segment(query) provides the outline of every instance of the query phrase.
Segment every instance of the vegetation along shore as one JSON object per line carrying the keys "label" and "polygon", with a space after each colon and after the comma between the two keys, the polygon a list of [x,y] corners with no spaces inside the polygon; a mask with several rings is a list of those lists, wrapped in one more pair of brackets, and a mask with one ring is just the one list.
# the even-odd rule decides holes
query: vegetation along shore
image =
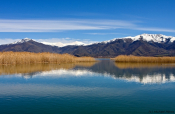
{"label": "vegetation along shore", "polygon": [[138,63],[175,63],[175,57],[167,57],[169,56],[161,57],[152,57],[148,56],[148,57],[143,56],[139,56],[127,55],[129,56],[125,55],[120,55],[114,58],[111,59],[114,60],[116,62],[123,62]]}
{"label": "vegetation along shore", "polygon": [[51,53],[43,52],[45,53],[40,53],[24,52],[13,52],[9,51],[11,52],[0,52],[0,65],[11,65],[24,64],[28,64],[45,63],[55,63],[59,64],[66,63],[70,63],[87,62],[94,62],[96,61],[95,58],[89,57],[76,57],[72,55],[68,54],[63,54]]}

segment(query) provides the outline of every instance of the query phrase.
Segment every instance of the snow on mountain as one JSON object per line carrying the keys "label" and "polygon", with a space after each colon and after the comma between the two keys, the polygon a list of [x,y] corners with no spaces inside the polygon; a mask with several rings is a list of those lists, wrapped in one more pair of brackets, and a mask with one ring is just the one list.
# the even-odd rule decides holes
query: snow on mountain
{"label": "snow on mountain", "polygon": [[85,43],[77,41],[69,43],[56,42],[58,43],[56,43],[42,42],[41,43],[48,45],[56,46],[61,47],[62,47],[70,45],[87,45]]}
{"label": "snow on mountain", "polygon": [[10,44],[18,44],[30,41],[31,40],[33,39],[25,38],[23,39],[22,39],[18,41],[16,41]]}
{"label": "snow on mountain", "polygon": [[[129,39],[129,38],[133,40],[134,41],[140,40],[141,39],[148,42],[157,42],[159,43],[166,42],[168,39],[170,43],[171,42],[175,41],[175,37],[163,35],[161,34],[140,34],[142,35],[138,35],[134,37],[130,36],[121,38],[115,38],[111,40],[100,42],[92,43],[90,44],[86,44],[82,42],[78,41],[67,43],[58,42],[54,43],[46,42],[39,42],[44,44],[47,45],[62,47],[70,45],[76,45],[78,46],[83,45],[85,46],[95,44],[102,43],[106,44],[114,41],[118,39],[123,39],[125,41],[124,39]],[[23,39],[22,39],[18,41],[11,43],[10,44],[17,44],[27,42],[33,39],[25,38]],[[9,45],[9,44],[5,44],[8,45]],[[33,41],[35,41],[34,39]]]}
{"label": "snow on mountain", "polygon": [[83,46],[89,45],[101,43],[105,43],[104,44],[112,42],[118,39],[126,39],[130,38],[134,41],[138,40],[143,39],[144,41],[151,42],[151,41],[160,43],[162,42],[166,42],[166,40],[170,40],[170,42],[171,42],[175,41],[175,37],[163,35],[161,34],[147,34],[143,33],[145,34],[138,35],[134,37],[130,36],[122,38],[113,38],[115,39],[105,41],[99,42],[88,44],[86,44],[82,42],[77,41],[70,43],[63,43],[59,42],[55,43],[44,42],[40,42],[47,45],[50,45],[54,46],[63,47],[69,45],[85,45]]}
{"label": "snow on mountain", "polygon": [[161,43],[162,42],[166,42],[166,40],[170,40],[170,42],[171,42],[175,41],[175,37],[163,35],[161,34],[140,34],[142,35],[138,35],[134,37],[130,36],[122,38],[115,38],[111,40],[100,42],[97,43],[106,43],[104,44],[112,42],[118,39],[128,39],[129,38],[133,40],[133,41],[137,41],[138,40],[143,39],[144,41],[151,42],[151,41]]}
{"label": "snow on mountain", "polygon": [[[67,43],[58,42],[56,43],[44,42],[38,42],[40,43],[44,43],[42,44],[54,46],[63,47],[69,45],[87,45],[85,43],[77,41],[73,42]],[[30,41],[32,40],[35,41],[35,40],[29,38],[26,38],[19,40],[9,44],[18,44]],[[8,44],[3,44],[6,45],[10,45]],[[36,42],[37,42],[37,41],[36,40]]]}
{"label": "snow on mountain", "polygon": [[140,34],[142,35],[138,35],[134,37],[124,37],[126,38],[130,38],[134,41],[141,39],[143,39],[145,41],[150,42],[151,41],[160,43],[163,42],[167,42],[165,41],[169,39],[171,43],[172,42],[175,40],[175,37],[163,35],[161,34]]}

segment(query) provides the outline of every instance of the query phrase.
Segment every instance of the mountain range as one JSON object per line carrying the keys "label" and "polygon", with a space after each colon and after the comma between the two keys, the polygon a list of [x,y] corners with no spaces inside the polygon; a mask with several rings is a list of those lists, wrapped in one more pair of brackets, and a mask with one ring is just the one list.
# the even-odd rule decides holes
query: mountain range
{"label": "mountain range", "polygon": [[175,56],[175,37],[162,35],[163,34],[142,34],[134,37],[131,37],[117,38],[107,41],[99,42],[91,44],[88,45],[81,42],[75,42],[66,44],[62,44],[56,43],[42,42],[38,42],[34,40],[26,38],[16,42],[8,44],[0,45],[0,51],[9,51],[20,52],[24,51],[31,52],[37,52],[35,53],[42,52],[46,52],[59,53],[63,54],[64,53],[68,53],[77,56],[82,56],[103,57],[114,57],[118,55],[126,55],[147,56]]}

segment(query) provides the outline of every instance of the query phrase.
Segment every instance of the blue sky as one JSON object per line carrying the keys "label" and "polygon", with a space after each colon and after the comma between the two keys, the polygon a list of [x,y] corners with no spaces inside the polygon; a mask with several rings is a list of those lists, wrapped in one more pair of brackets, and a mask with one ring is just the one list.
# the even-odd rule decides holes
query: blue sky
{"label": "blue sky", "polygon": [[26,37],[40,41],[63,42],[80,41],[88,43],[90,42],[110,40],[110,39],[123,37],[130,36],[134,36],[145,33],[152,34],[162,34],[170,36],[175,36],[175,22],[174,24],[175,17],[174,13],[175,9],[175,0],[0,0],[0,44],[5,43],[11,42],[17,39],[21,39]]}

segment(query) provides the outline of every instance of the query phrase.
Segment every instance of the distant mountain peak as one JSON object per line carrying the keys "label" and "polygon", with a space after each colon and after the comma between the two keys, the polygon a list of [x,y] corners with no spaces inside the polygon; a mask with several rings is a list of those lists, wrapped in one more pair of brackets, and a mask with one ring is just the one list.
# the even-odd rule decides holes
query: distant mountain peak
{"label": "distant mountain peak", "polygon": [[[27,38],[22,39],[10,44],[2,45],[0,45],[0,51],[8,51],[23,52],[21,51],[36,52],[36,53],[40,52],[63,53],[67,53],[78,56],[83,56],[104,57],[114,57],[120,55],[126,55],[147,56],[175,56],[175,37],[162,35],[163,34],[142,34],[134,37],[128,36],[130,37],[117,38],[110,40],[102,42],[93,43],[88,45],[78,41],[69,41],[69,43],[56,42],[52,43],[46,42],[38,42],[34,40]],[[75,46],[67,46],[69,45],[77,45]],[[63,47],[61,48],[58,47]]]}
{"label": "distant mountain peak", "polygon": [[175,41],[175,37],[171,36],[167,36],[162,34],[149,34],[143,33],[145,34],[141,34],[133,37],[131,36],[120,38],[115,38],[110,40],[94,43],[95,44],[101,43],[105,44],[110,43],[118,39],[123,39],[124,41],[125,42],[124,38],[125,39],[132,39],[134,41],[141,40],[141,39],[148,42],[156,42],[160,43],[165,42],[168,40],[171,42]]}
{"label": "distant mountain peak", "polygon": [[10,44],[18,44],[26,42],[33,40],[29,38],[25,38],[20,40],[19,40],[12,43]]}
{"label": "distant mountain peak", "polygon": [[168,41],[166,40],[170,40],[170,42],[173,42],[175,39],[175,37],[163,35],[164,34],[149,34],[143,33],[145,34],[138,35],[134,37],[129,36],[124,38],[130,38],[134,41],[142,39],[143,40],[149,42],[153,41],[154,42],[158,42],[159,43]]}

